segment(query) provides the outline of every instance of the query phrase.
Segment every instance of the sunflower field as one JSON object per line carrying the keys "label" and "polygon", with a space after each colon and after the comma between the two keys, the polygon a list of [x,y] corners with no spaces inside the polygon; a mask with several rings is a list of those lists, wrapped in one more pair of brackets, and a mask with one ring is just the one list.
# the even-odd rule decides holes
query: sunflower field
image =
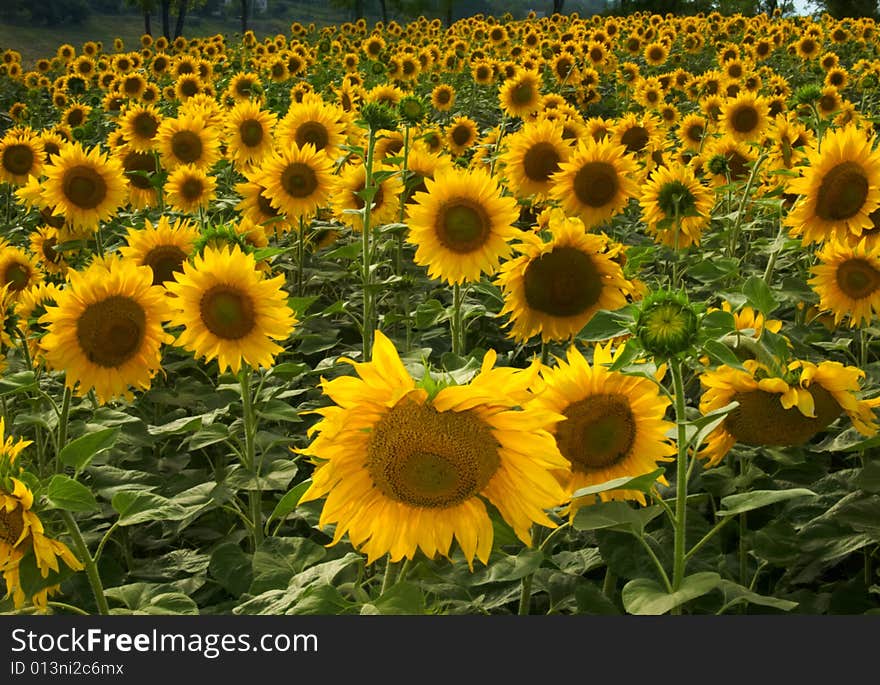
{"label": "sunflower field", "polygon": [[780,16],[471,16],[445,28],[438,20],[321,26],[293,23],[288,35],[141,39],[140,45],[67,44],[31,64],[7,48],[0,63],[0,562],[3,614],[852,614],[880,613],[880,246],[880,28],[874,21]]}

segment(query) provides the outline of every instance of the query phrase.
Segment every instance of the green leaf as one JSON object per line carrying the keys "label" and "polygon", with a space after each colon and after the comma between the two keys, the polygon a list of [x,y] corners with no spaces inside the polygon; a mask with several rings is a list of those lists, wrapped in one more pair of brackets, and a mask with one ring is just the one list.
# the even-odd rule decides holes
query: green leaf
{"label": "green leaf", "polygon": [[70,442],[62,448],[59,457],[65,465],[74,467],[76,471],[80,471],[99,453],[113,447],[118,437],[120,428],[109,428],[102,430],[88,433]]}
{"label": "green leaf", "polygon": [[880,492],[880,461],[868,461],[864,467],[855,478],[855,485],[863,491],[871,493],[876,493]]}
{"label": "green leaf", "polygon": [[416,584],[404,581],[394,585],[377,599],[373,604],[381,615],[421,615],[425,613],[425,597],[420,587]]}
{"label": "green leaf", "polygon": [[737,369],[744,370],[742,363],[733,351],[726,345],[716,340],[711,339],[704,342],[702,346],[703,350],[707,355],[718,363]]}
{"label": "green leaf", "polygon": [[592,341],[602,341],[630,333],[630,326],[634,323],[635,319],[632,306],[628,306],[616,311],[602,310],[597,311],[587,324],[576,336],[579,340]]}
{"label": "green leaf", "polygon": [[155,425],[148,426],[147,430],[150,435],[156,436],[171,435],[190,432],[194,432],[202,427],[203,420],[201,416],[192,417],[186,416],[162,425]]}
{"label": "green leaf", "polygon": [[727,608],[741,604],[747,603],[779,609],[785,611],[790,611],[798,606],[798,602],[771,597],[758,594],[732,581],[726,580],[722,580],[719,585],[724,595],[724,601]]}
{"label": "green leaf", "polygon": [[259,417],[270,421],[287,422],[291,423],[302,421],[297,410],[282,400],[272,399],[262,404],[258,410]]}
{"label": "green leaf", "polygon": [[634,579],[624,586],[621,597],[625,608],[630,614],[639,615],[662,615],[691,600],[705,595],[719,587],[722,577],[716,572],[701,572],[683,578],[680,589],[670,594],[654,580],[643,578]]}
{"label": "green leaf", "polygon": [[90,490],[84,485],[62,474],[57,474],[52,477],[47,489],[46,496],[53,508],[74,512],[81,512],[92,511],[98,508],[97,500]]}
{"label": "green leaf", "polygon": [[283,496],[267,519],[267,525],[273,521],[282,519],[295,509],[303,495],[313,483],[310,478],[298,484]]}
{"label": "green leaf", "polygon": [[414,324],[417,329],[426,329],[438,324],[445,319],[447,315],[446,311],[441,302],[435,299],[430,299],[418,305],[415,312],[414,319]]}
{"label": "green leaf", "polygon": [[608,501],[580,508],[576,514],[572,526],[577,530],[596,530],[610,528],[626,532],[638,533],[642,531],[647,523],[661,513],[662,509],[659,505],[637,509],[622,501]]}
{"label": "green leaf", "polygon": [[716,512],[716,516],[730,516],[761,508],[779,502],[795,498],[809,496],[813,497],[817,496],[815,492],[802,488],[783,490],[757,490],[750,492],[732,495],[722,498],[720,510]]}
{"label": "green leaf", "polygon": [[38,568],[33,550],[29,550],[21,560],[18,566],[19,580],[20,587],[28,599],[47,588],[59,585],[75,573],[65,562],[59,562],[59,570],[46,569],[48,572],[44,578],[43,571]]}
{"label": "green leaf", "polygon": [[716,429],[721,423],[725,421],[729,413],[739,406],[739,402],[734,401],[724,406],[710,412],[688,423],[687,427],[688,431],[688,436],[687,445],[693,444],[697,449],[703,443],[710,433]]}
{"label": "green leaf", "polygon": [[478,586],[490,583],[517,581],[534,572],[542,563],[544,556],[540,550],[532,549],[525,549],[516,555],[503,555],[499,558],[493,559],[491,564],[485,569],[474,574],[472,578],[472,586]]}
{"label": "green leaf", "polygon": [[111,500],[112,508],[119,513],[119,526],[128,526],[146,522],[150,522],[180,520],[190,513],[183,507],[162,496],[146,491],[118,491]]}
{"label": "green leaf", "polygon": [[287,587],[291,579],[308,567],[320,561],[326,556],[327,552],[323,546],[304,538],[273,538],[266,539],[254,555],[252,560],[253,580],[250,593],[256,595],[271,589],[283,589]]}
{"label": "green leaf", "polygon": [[761,277],[753,276],[749,277],[743,286],[742,292],[746,296],[749,303],[756,309],[766,315],[768,315],[777,308],[778,302],[770,289]]}
{"label": "green leaf", "polygon": [[17,373],[3,376],[0,380],[0,396],[5,396],[25,392],[32,390],[36,390],[37,386],[34,373],[31,371],[23,371]]}
{"label": "green leaf", "polygon": [[572,494],[572,499],[592,495],[611,490],[637,490],[641,492],[649,492],[659,477],[665,473],[665,468],[660,468],[649,473],[634,477],[627,477],[619,478],[599,484],[583,488],[576,491]]}
{"label": "green leaf", "polygon": [[218,546],[212,553],[208,569],[211,576],[215,579],[231,594],[237,597],[248,591],[252,581],[252,557],[244,552],[237,542],[227,542]]}

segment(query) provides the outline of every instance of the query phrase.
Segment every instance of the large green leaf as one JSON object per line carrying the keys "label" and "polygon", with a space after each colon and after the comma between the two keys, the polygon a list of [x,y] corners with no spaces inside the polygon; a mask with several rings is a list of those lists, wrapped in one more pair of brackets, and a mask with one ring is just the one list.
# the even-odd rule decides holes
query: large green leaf
{"label": "large green leaf", "polygon": [[656,581],[644,578],[635,579],[627,583],[622,590],[622,601],[627,612],[638,615],[662,615],[691,600],[705,595],[719,587],[721,580],[720,574],[713,572],[701,572],[684,578],[680,587],[677,591],[670,593]]}
{"label": "large green leaf", "polygon": [[614,479],[613,480],[579,489],[572,494],[572,499],[614,490],[637,490],[641,492],[649,492],[656,482],[659,477],[665,473],[665,469],[661,468],[654,471],[634,477],[626,477]]}
{"label": "large green leaf", "polygon": [[776,503],[800,497],[817,497],[816,493],[810,490],[802,488],[795,488],[784,490],[757,490],[745,493],[730,495],[721,499],[721,509],[716,512],[716,516],[731,516],[761,508]]}
{"label": "large green leaf", "polygon": [[73,467],[76,471],[80,471],[99,453],[113,447],[119,435],[120,429],[116,427],[87,433],[72,441],[63,447],[59,455],[61,460],[65,465]]}
{"label": "large green leaf", "polygon": [[642,508],[636,508],[624,501],[609,501],[583,507],[578,510],[572,524],[576,530],[595,530],[609,528],[631,532],[638,533],[644,530],[645,525],[662,512],[660,505]]}
{"label": "large green leaf", "polygon": [[147,522],[147,523],[178,520],[184,518],[189,513],[186,508],[164,497],[150,492],[128,491],[121,491],[114,495],[111,501],[112,508],[119,513],[118,523],[122,526],[128,526]]}
{"label": "large green leaf", "polygon": [[81,512],[92,511],[98,508],[97,500],[89,489],[84,485],[62,474],[57,474],[52,477],[47,488],[46,496],[52,508],[65,510],[73,512]]}

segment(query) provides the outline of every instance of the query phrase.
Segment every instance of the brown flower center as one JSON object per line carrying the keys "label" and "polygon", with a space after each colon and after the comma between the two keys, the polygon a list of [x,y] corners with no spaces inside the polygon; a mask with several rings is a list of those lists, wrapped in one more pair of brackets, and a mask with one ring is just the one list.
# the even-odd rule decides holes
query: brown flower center
{"label": "brown flower center", "polygon": [[240,124],[239,129],[240,138],[243,144],[248,147],[256,147],[261,143],[264,137],[264,132],[263,127],[259,121],[251,119],[245,121]]}
{"label": "brown flower center", "polygon": [[159,126],[159,122],[154,116],[147,112],[140,112],[133,118],[132,127],[138,136],[145,139],[151,139],[155,136]]}
{"label": "brown flower center", "polygon": [[123,165],[128,179],[131,185],[136,188],[142,190],[147,190],[152,187],[150,179],[141,173],[130,173],[133,172],[140,172],[153,173],[157,170],[155,157],[151,154],[132,150],[127,153],[123,161]]}
{"label": "brown flower center", "polygon": [[822,179],[817,195],[815,213],[822,219],[830,221],[846,220],[858,214],[867,199],[869,188],[869,184],[864,169],[857,163],[850,161],[846,161],[832,168]]}
{"label": "brown flower center", "polygon": [[200,303],[200,311],[202,322],[209,331],[220,338],[228,340],[237,340],[246,336],[254,329],[256,322],[254,303],[248,294],[227,285],[215,285],[202,296]]}
{"label": "brown flower center", "polygon": [[759,113],[755,108],[749,105],[742,105],[734,110],[730,117],[730,123],[734,130],[739,133],[746,134],[753,132],[758,125],[760,121]]}
{"label": "brown flower center", "polygon": [[558,171],[561,158],[557,150],[554,145],[548,142],[539,142],[529,148],[523,158],[523,169],[526,175],[530,180],[543,183],[548,181],[550,176]]}
{"label": "brown flower center", "polygon": [[312,168],[304,163],[297,162],[289,165],[283,172],[281,178],[281,184],[285,191],[291,196],[295,198],[305,198],[310,196],[317,190],[319,185],[317,176]]}
{"label": "brown flower center", "polygon": [[174,273],[182,271],[182,265],[188,255],[179,247],[175,245],[161,245],[150,250],[143,259],[143,265],[150,267],[153,273],[153,285],[160,285],[174,278]]}
{"label": "brown flower center", "polygon": [[874,295],[880,288],[880,272],[869,261],[859,258],[847,260],[839,265],[836,271],[836,279],[838,286],[844,294],[855,300],[860,300]]}
{"label": "brown flower center", "polygon": [[24,530],[24,521],[21,508],[17,507],[11,511],[6,511],[5,508],[0,508],[0,542],[12,547],[18,542]]}
{"label": "brown flower center", "polygon": [[105,179],[94,167],[85,165],[77,165],[65,171],[62,180],[63,193],[68,201],[80,209],[88,210],[98,207],[107,196],[107,187]]}
{"label": "brown flower center", "polygon": [[633,126],[623,133],[621,137],[621,142],[626,148],[627,152],[641,152],[650,140],[648,130],[641,126]]}
{"label": "brown flower center", "polygon": [[322,123],[315,121],[310,121],[302,124],[297,128],[295,135],[295,142],[301,147],[307,144],[313,145],[317,151],[323,150],[329,143],[330,139],[330,135],[327,129]]}
{"label": "brown flower center", "polygon": [[370,436],[367,454],[367,468],[376,487],[388,498],[413,507],[444,508],[457,505],[480,493],[500,467],[499,445],[488,425],[471,411],[440,411],[405,398],[389,411],[374,427]]}
{"label": "brown flower center", "polygon": [[740,443],[751,445],[791,446],[804,444],[815,435],[833,422],[841,413],[841,408],[832,395],[824,388],[814,383],[809,390],[814,400],[816,418],[805,417],[796,407],[784,409],[780,402],[780,395],[759,390],[736,393],[731,400],[739,402],[739,406],[732,411],[725,420],[725,427]]}
{"label": "brown flower center", "polygon": [[29,145],[23,144],[14,144],[6,147],[3,152],[2,161],[3,168],[13,175],[24,175],[31,171],[34,165],[35,158],[33,149]]}
{"label": "brown flower center", "polygon": [[435,230],[438,240],[446,248],[460,254],[470,253],[478,249],[488,240],[491,230],[491,220],[483,207],[466,199],[462,198],[452,200],[441,208]]}
{"label": "brown flower center", "polygon": [[603,207],[613,200],[618,191],[619,186],[617,170],[611,163],[601,161],[585,163],[576,174],[573,183],[573,188],[575,195],[580,202],[590,207],[597,208]]}
{"label": "brown flower center", "polygon": [[126,296],[116,295],[89,305],[77,320],[76,333],[80,348],[90,362],[105,368],[117,368],[135,356],[141,345],[145,335],[146,323],[146,313],[138,302]]}
{"label": "brown flower center", "polygon": [[573,470],[587,472],[612,466],[624,460],[628,455],[635,441],[637,433],[635,419],[627,397],[617,394],[596,394],[571,404],[562,413],[567,419],[559,423],[556,430],[556,441],[562,455],[571,461]]}
{"label": "brown flower center", "polygon": [[201,137],[193,131],[187,130],[175,132],[171,138],[171,149],[172,153],[181,163],[186,164],[196,163],[201,159],[203,152],[203,143]]}
{"label": "brown flower center", "polygon": [[530,262],[526,269],[524,277],[524,288],[525,298],[530,308],[552,316],[563,317],[580,315],[598,302],[603,288],[602,279],[592,259],[581,251],[571,247],[557,247],[551,252],[545,254]]}

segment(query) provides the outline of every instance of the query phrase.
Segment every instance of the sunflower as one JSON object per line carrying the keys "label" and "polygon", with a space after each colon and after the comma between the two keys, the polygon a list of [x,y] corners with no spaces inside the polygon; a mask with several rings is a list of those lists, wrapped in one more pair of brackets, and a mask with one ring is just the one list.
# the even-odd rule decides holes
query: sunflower
{"label": "sunflower", "polygon": [[863,238],[856,244],[833,242],[826,243],[818,253],[819,263],[812,268],[813,277],[808,283],[820,297],[819,308],[833,312],[835,324],[839,324],[844,318],[850,318],[850,327],[869,326],[880,311],[880,260],[876,248],[876,241],[870,242]]}
{"label": "sunflower", "polygon": [[540,91],[542,83],[540,75],[537,71],[522,70],[513,78],[506,80],[499,90],[499,100],[502,111],[509,116],[523,118],[541,109],[541,96]]}
{"label": "sunflower", "polygon": [[324,152],[316,150],[312,144],[306,144],[302,147],[295,143],[283,148],[265,162],[255,180],[265,188],[262,194],[268,199],[273,207],[286,214],[290,220],[314,214],[319,207],[327,203],[333,188],[332,161]]}
{"label": "sunflower", "polygon": [[139,209],[157,206],[158,202],[158,190],[153,184],[153,179],[159,170],[157,160],[154,153],[134,150],[127,145],[123,145],[114,150],[113,156],[121,163],[128,182],[128,201],[132,208]]}
{"label": "sunflower", "polygon": [[643,56],[646,62],[652,66],[660,66],[666,61],[669,54],[669,50],[663,43],[657,42],[651,42],[643,49]]}
{"label": "sunflower", "polygon": [[429,276],[454,284],[478,281],[482,273],[493,273],[498,267],[500,259],[509,257],[511,250],[508,241],[521,233],[514,225],[520,215],[515,198],[502,196],[498,184],[487,172],[479,170],[466,171],[444,170],[436,173],[433,179],[425,179],[426,192],[415,193],[414,204],[409,208],[410,241],[417,246],[415,263],[428,266]]}
{"label": "sunflower", "polygon": [[226,140],[228,148],[228,153],[238,167],[247,167],[251,165],[259,165],[262,160],[273,151],[273,129],[278,118],[274,113],[260,109],[259,105],[250,101],[245,101],[238,104],[230,111],[226,120]]}
{"label": "sunflower", "polygon": [[42,345],[42,337],[45,333],[45,328],[39,321],[48,306],[56,304],[61,289],[57,284],[41,282],[22,292],[14,305],[15,314],[17,319],[17,326],[22,336],[27,342],[28,349],[33,365],[36,367],[45,362],[45,351]]}
{"label": "sunflower", "polygon": [[804,361],[794,361],[781,373],[772,371],[756,360],[747,360],[743,362],[744,370],[723,366],[705,373],[700,377],[704,390],[699,407],[703,414],[722,408],[735,401],[739,403],[718,427],[707,436],[706,445],[698,455],[709,460],[709,466],[715,466],[737,442],[748,445],[793,446],[804,444],[835,421],[842,412],[846,412],[858,432],[869,438],[877,433],[877,424],[873,409],[880,401],[857,399],[865,372],[855,367],[846,367],[838,362],[824,361],[817,365]]}
{"label": "sunflower", "polygon": [[682,145],[687,149],[693,152],[698,152],[701,148],[705,135],[706,137],[708,123],[705,118],[697,114],[687,114],[681,121],[677,129],[677,136]]}
{"label": "sunflower", "polygon": [[9,132],[0,141],[0,182],[4,182],[19,186],[25,185],[30,177],[39,177],[43,170],[45,155],[43,143],[41,138],[23,133],[15,133]]}
{"label": "sunflower", "polygon": [[748,145],[725,136],[705,145],[702,156],[703,161],[703,170],[713,187],[718,187],[745,180],[749,177],[751,166],[756,160]]}
{"label": "sunflower", "polygon": [[286,151],[295,145],[301,149],[310,144],[316,151],[325,153],[329,157],[334,157],[345,140],[345,112],[339,107],[314,98],[301,103],[293,104],[286,115],[278,122],[275,133],[279,148]]}
{"label": "sunflower", "polygon": [[71,272],[67,286],[58,294],[57,306],[48,308],[40,323],[47,324],[48,331],[42,341],[47,361],[52,368],[65,371],[67,387],[83,395],[93,388],[99,401],[103,404],[117,397],[132,398],[131,387],[147,390],[161,363],[160,346],[172,340],[162,328],[162,322],[167,319],[167,300],[164,289],[152,285],[153,276],[150,270],[115,255],[97,260],[83,272]]}
{"label": "sunflower", "polygon": [[[624,352],[622,345],[612,354],[610,342],[606,347],[595,345],[592,366],[575,346],[570,346],[565,360],[559,358],[555,367],[544,367],[542,391],[530,405],[566,417],[551,429],[561,454],[571,462],[571,471],[564,480],[564,487],[570,495],[582,488],[620,478],[639,476],[656,470],[660,462],[670,461],[677,448],[665,437],[675,426],[663,418],[671,402],[659,392],[653,380],[606,370]],[[633,499],[645,504],[643,492],[631,490],[613,490],[600,493],[599,497],[604,501],[615,499]],[[571,514],[576,512],[578,501],[571,508]]]}
{"label": "sunflower", "polygon": [[438,172],[452,170],[454,166],[450,158],[433,153],[417,144],[411,148],[407,161],[407,187],[409,191],[406,202],[411,204],[416,193],[427,192],[426,179],[433,179]]}
{"label": "sunflower", "polygon": [[634,179],[637,173],[636,163],[627,153],[623,146],[608,140],[596,141],[589,139],[581,142],[568,161],[560,164],[560,171],[551,177],[550,195],[561,203],[567,214],[580,217],[587,228],[592,228],[609,219],[624,209],[629,199],[638,194],[638,185]]}
{"label": "sunflower", "polygon": [[80,103],[73,103],[65,109],[61,116],[61,124],[67,126],[72,129],[81,126],[85,123],[89,113],[91,112],[91,107]]}
{"label": "sunflower", "polygon": [[447,146],[450,152],[456,156],[464,154],[476,141],[478,137],[478,131],[476,122],[467,116],[459,116],[454,118],[447,130],[446,135]]}
{"label": "sunflower", "polygon": [[153,149],[156,136],[163,120],[162,116],[153,105],[137,105],[128,107],[120,118],[119,125],[125,139],[132,149],[141,152],[149,152]]}
{"label": "sunflower", "polygon": [[206,121],[205,117],[200,113],[191,113],[172,118],[167,118],[162,121],[155,137],[155,144],[160,154],[163,166],[170,171],[180,165],[192,164],[206,170],[220,159],[219,140],[217,133]]}
{"label": "sunflower", "polygon": [[208,247],[191,261],[184,262],[182,273],[177,273],[164,286],[176,297],[169,299],[174,309],[170,321],[172,326],[183,326],[175,344],[193,352],[197,358],[204,357],[206,362],[217,358],[221,374],[228,369],[237,374],[243,363],[256,367],[271,367],[275,356],[284,349],[272,340],[284,341],[291,333],[297,321],[287,303],[287,294],[283,289],[284,275],[268,278],[259,270],[253,256],[245,253],[237,246],[218,249]]}
{"label": "sunflower", "polygon": [[768,124],[768,113],[769,109],[765,99],[747,91],[734,98],[728,98],[721,107],[721,121],[725,132],[735,140],[746,142],[760,140]]}
{"label": "sunflower", "polygon": [[[60,572],[59,559],[74,571],[83,570],[84,566],[63,542],[47,536],[42,521],[33,509],[34,499],[33,493],[21,479],[5,474],[0,483],[0,564],[7,590],[6,597],[12,597],[16,610],[24,606],[27,598],[20,579],[20,565],[27,553],[33,553],[37,567],[44,579],[48,578],[49,571]],[[31,443],[21,440],[14,444],[10,436],[5,441],[0,458],[0,468],[7,473],[11,471],[21,475],[21,469],[12,466],[17,454]],[[41,589],[31,597],[32,604],[40,608],[46,609],[49,594],[57,590],[57,586],[51,586]],[[0,439],[5,433],[5,422],[0,418]]]}
{"label": "sunflower", "polygon": [[500,159],[504,167],[510,189],[519,199],[527,199],[533,197],[539,201],[547,197],[552,187],[551,177],[560,170],[560,164],[568,160],[571,154],[571,146],[562,138],[562,125],[545,119],[537,122],[528,124],[507,139],[507,150]]}
{"label": "sunflower", "polygon": [[862,130],[849,126],[842,129],[829,129],[822,139],[821,149],[813,147],[808,154],[809,165],[800,168],[802,176],[789,180],[787,192],[802,196],[785,220],[792,236],[801,236],[804,245],[831,239],[857,241],[865,230],[872,231],[875,226],[869,215],[880,206],[880,151],[874,149],[873,142]]}
{"label": "sunflower", "polygon": [[183,263],[193,254],[199,235],[199,230],[186,219],[179,219],[172,224],[166,216],[162,216],[154,226],[148,218],[143,229],[129,228],[125,238],[127,245],[120,248],[119,253],[139,266],[149,267],[153,275],[152,285],[162,285],[173,278],[175,273],[181,272]]}
{"label": "sunflower", "polygon": [[455,90],[451,85],[445,84],[439,84],[433,88],[431,95],[431,101],[432,105],[437,111],[444,112],[450,111],[454,105],[456,96]]}
{"label": "sunflower", "polygon": [[[353,164],[345,168],[341,173],[331,200],[331,205],[337,219],[357,230],[363,230],[363,215],[360,210],[364,210],[365,202],[359,195],[364,191],[366,179],[366,164]],[[371,204],[371,225],[378,226],[395,221],[398,217],[403,186],[398,173],[383,177],[379,183]],[[393,169],[378,166],[374,171],[393,171]]]}
{"label": "sunflower", "polygon": [[0,290],[8,294],[12,300],[17,299],[20,293],[43,280],[42,274],[35,260],[23,250],[8,244],[0,244]]}
{"label": "sunflower", "polygon": [[559,416],[523,405],[538,368],[534,363],[528,370],[492,369],[497,355],[492,350],[485,355],[480,372],[468,385],[446,386],[431,396],[409,376],[391,342],[377,330],[371,363],[352,363],[358,375],[323,382],[322,389],[337,404],[317,410],[324,418],[313,428],[317,436],[303,452],[314,456],[319,462],[302,502],[326,497],[318,525],[336,524],[332,545],[348,534],[351,543],[367,555],[367,564],[389,553],[391,561],[414,558],[419,547],[427,557],[449,556],[453,538],[457,540],[470,568],[475,557],[487,564],[493,543],[493,525],[486,508],[486,500],[493,505],[525,544],[531,545],[531,523],[556,527],[545,511],[564,502],[565,496],[552,472],[568,470],[547,429]]}
{"label": "sunflower", "polygon": [[165,197],[172,208],[181,212],[196,212],[201,208],[205,210],[216,197],[216,179],[208,174],[202,169],[194,165],[182,165],[177,167],[169,175],[164,187]]}
{"label": "sunflower", "polygon": [[616,144],[625,146],[625,152],[638,156],[651,153],[658,147],[662,146],[658,137],[658,119],[651,114],[644,114],[640,116],[631,113],[625,115],[617,121],[612,130],[612,139]]}
{"label": "sunflower", "polygon": [[505,303],[499,315],[511,314],[509,336],[521,343],[540,333],[544,342],[568,339],[582,329],[598,310],[616,310],[626,304],[626,295],[633,290],[633,284],[625,279],[620,266],[614,259],[619,250],[603,236],[587,233],[580,219],[566,217],[558,208],[550,214],[548,229],[553,237],[546,243],[537,233],[523,233],[514,249],[522,255],[505,263],[495,280],[501,288]]}
{"label": "sunflower", "polygon": [[253,180],[255,174],[260,174],[254,171],[252,175],[246,175],[247,182],[236,184],[236,191],[242,196],[242,200],[234,207],[241,212],[243,219],[249,220],[255,224],[263,226],[266,230],[279,231],[289,230],[291,221],[276,209],[265,194],[265,186]]}
{"label": "sunflower", "polygon": [[660,166],[653,171],[642,188],[640,199],[643,220],[649,233],[653,234],[656,241],[676,249],[689,247],[694,244],[699,245],[703,229],[708,226],[711,219],[711,211],[714,205],[714,194],[696,179],[691,168],[677,164],[670,166]]}
{"label": "sunflower", "polygon": [[[787,169],[794,169],[807,159],[807,155],[802,149],[814,146],[815,142],[815,136],[813,132],[793,117],[778,113],[774,118],[767,135],[769,142],[769,168],[774,170]],[[783,178],[778,177],[777,183],[783,183]]]}
{"label": "sunflower", "polygon": [[44,226],[35,230],[30,237],[30,250],[37,258],[44,271],[50,274],[63,275],[67,272],[68,265],[62,252],[58,250],[59,240],[59,234],[57,229],[51,226]]}

